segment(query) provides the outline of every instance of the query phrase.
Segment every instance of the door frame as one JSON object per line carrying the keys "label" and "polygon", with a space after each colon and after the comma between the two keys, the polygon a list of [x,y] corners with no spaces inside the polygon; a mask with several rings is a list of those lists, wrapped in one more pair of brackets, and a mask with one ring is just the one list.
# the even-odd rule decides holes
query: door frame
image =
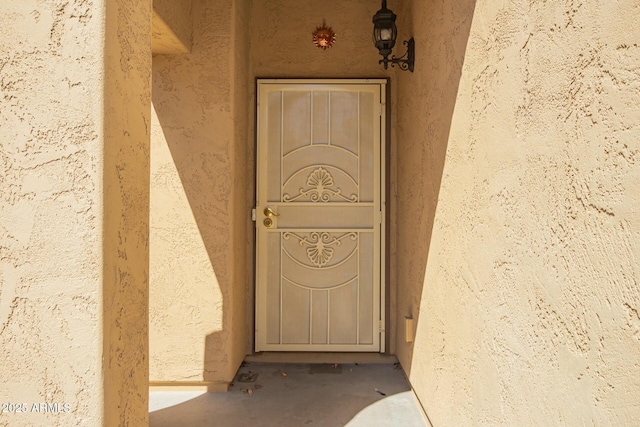
{"label": "door frame", "polygon": [[379,331],[379,350],[373,353],[384,353],[389,354],[391,336],[386,332],[390,330],[390,291],[389,287],[390,273],[390,254],[389,250],[390,240],[390,167],[391,163],[390,154],[390,79],[385,77],[376,78],[289,78],[256,77],[254,89],[255,124],[254,179],[254,205],[252,211],[254,245],[253,252],[254,258],[253,301],[253,334],[250,354],[267,350],[257,351],[258,341],[258,324],[259,320],[258,305],[258,291],[259,265],[258,228],[256,210],[258,203],[258,183],[259,177],[258,170],[260,150],[259,142],[260,124],[260,105],[259,90],[260,84],[290,84],[319,85],[342,84],[380,84],[380,218],[380,289],[379,316],[380,320]]}

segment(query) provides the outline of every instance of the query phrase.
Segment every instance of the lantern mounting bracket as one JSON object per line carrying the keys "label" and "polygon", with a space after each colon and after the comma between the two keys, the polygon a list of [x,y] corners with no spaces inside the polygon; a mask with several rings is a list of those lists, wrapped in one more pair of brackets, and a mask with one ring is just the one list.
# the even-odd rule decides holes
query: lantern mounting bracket
{"label": "lantern mounting bracket", "polygon": [[391,58],[385,57],[379,60],[379,64],[384,64],[384,68],[387,69],[389,62],[393,68],[396,64],[401,70],[414,72],[415,50],[415,42],[413,37],[403,42],[404,45],[407,46],[407,51],[400,57],[396,57],[394,54]]}

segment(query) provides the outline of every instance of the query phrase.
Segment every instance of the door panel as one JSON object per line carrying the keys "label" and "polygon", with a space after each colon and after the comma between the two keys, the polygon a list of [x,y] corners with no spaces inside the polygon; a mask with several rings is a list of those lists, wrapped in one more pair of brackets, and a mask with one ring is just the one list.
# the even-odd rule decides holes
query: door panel
{"label": "door panel", "polygon": [[294,81],[270,80],[258,82],[258,135],[257,218],[256,351],[381,351],[381,346],[382,268],[383,207],[382,166],[385,81]]}

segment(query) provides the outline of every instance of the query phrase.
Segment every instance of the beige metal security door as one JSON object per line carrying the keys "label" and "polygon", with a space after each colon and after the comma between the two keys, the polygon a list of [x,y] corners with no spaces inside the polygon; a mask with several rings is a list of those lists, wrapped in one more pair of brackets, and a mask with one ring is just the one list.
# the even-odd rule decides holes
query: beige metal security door
{"label": "beige metal security door", "polygon": [[382,270],[384,225],[383,216],[384,198],[382,169],[384,124],[385,80],[258,80],[258,145],[256,226],[257,230],[256,351],[384,351]]}

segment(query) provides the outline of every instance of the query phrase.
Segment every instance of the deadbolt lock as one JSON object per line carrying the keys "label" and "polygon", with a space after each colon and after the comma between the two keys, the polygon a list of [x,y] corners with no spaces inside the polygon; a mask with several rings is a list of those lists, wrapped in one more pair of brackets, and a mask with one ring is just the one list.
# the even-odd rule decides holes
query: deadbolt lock
{"label": "deadbolt lock", "polygon": [[271,228],[272,227],[274,222],[273,221],[271,218],[265,218],[263,222],[263,223],[267,228]]}

